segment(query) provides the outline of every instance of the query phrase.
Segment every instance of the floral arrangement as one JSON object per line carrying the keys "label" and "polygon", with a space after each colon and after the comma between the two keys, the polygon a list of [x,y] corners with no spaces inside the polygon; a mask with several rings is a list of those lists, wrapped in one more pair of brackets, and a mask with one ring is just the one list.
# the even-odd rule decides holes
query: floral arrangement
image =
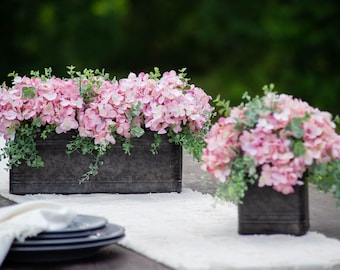
{"label": "floral arrangement", "polygon": [[[256,184],[260,187],[268,186],[279,192],[286,194],[294,193],[294,185],[303,185],[305,180],[314,184],[321,190],[326,192],[330,190],[338,200],[338,207],[340,200],[340,137],[335,131],[336,126],[330,113],[314,108],[305,102],[285,94],[278,94],[273,91],[274,85],[264,87],[265,96],[250,98],[247,93],[242,97],[247,101],[237,107],[229,108],[225,101],[216,99],[217,105],[222,107],[221,112],[225,115],[219,119],[212,127],[206,138],[207,145],[202,156],[203,163],[202,169],[210,173],[220,184],[216,193],[217,197],[226,200],[233,200],[241,204],[248,185]],[[339,124],[339,117],[334,120]]]}
{"label": "floral arrangement", "polygon": [[133,138],[141,137],[147,129],[155,133],[155,141],[151,146],[151,152],[156,153],[160,143],[160,134],[167,134],[170,142],[180,144],[199,160],[204,144],[203,138],[208,129],[213,109],[209,104],[211,98],[201,89],[190,83],[183,69],[178,72],[172,71],[161,73],[157,67],[153,72],[136,74],[130,73],[127,78],[119,79],[109,79],[109,75],[103,71],[86,69],[82,72],[76,71],[74,66],[69,66],[68,71],[69,78],[57,78],[51,74],[51,69],[45,69],[45,73],[31,72],[31,76],[19,76],[14,72],[9,75],[13,77],[12,86],[8,87],[4,82],[0,89],[0,133],[6,140],[6,144],[2,151],[1,158],[10,158],[8,164],[9,168],[24,161],[31,167],[39,167],[44,165],[38,154],[34,140],[38,135],[45,139],[51,131],[58,134],[76,130],[77,135],[67,146],[67,153],[79,150],[84,154],[96,155],[94,161],[90,166],[90,170],[81,180],[88,180],[89,176],[97,173],[100,162],[100,158],[113,144],[121,143],[126,154],[130,153]]}

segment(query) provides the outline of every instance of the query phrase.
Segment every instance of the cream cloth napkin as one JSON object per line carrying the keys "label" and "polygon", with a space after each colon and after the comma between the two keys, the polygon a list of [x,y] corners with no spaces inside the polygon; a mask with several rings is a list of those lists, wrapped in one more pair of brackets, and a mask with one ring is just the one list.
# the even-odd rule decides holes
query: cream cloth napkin
{"label": "cream cloth napkin", "polygon": [[0,267],[3,262],[14,240],[23,241],[25,238],[35,236],[41,232],[46,231],[50,231],[62,229],[69,225],[76,215],[75,212],[60,204],[47,201],[39,200],[37,201],[31,201],[4,207],[0,208]]}

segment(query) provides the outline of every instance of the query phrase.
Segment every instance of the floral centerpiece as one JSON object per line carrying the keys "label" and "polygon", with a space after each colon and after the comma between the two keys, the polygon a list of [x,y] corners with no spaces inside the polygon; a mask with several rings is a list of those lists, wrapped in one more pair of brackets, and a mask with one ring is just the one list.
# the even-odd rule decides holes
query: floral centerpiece
{"label": "floral centerpiece", "polygon": [[206,138],[207,145],[202,156],[203,163],[202,169],[210,173],[220,184],[216,193],[217,197],[226,200],[232,200],[238,203],[242,202],[249,185],[267,186],[282,194],[289,194],[294,193],[295,187],[303,185],[305,181],[315,184],[317,188],[325,192],[332,191],[338,201],[336,206],[340,207],[340,137],[336,132],[335,122],[340,122],[338,117],[333,120],[331,114],[313,107],[301,100],[285,94],[278,94],[273,91],[274,85],[264,87],[265,96],[252,98],[244,94],[245,103],[230,109],[224,101],[217,100],[218,105],[222,105],[222,112],[226,115],[220,118],[212,127]]}
{"label": "floral centerpiece", "polygon": [[17,166],[24,162],[31,167],[40,167],[45,164],[37,152],[35,141],[37,137],[45,139],[51,133],[61,134],[74,131],[76,135],[72,139],[65,150],[69,153],[76,151],[95,156],[88,172],[84,174],[81,181],[88,180],[91,175],[97,174],[101,163],[100,158],[116,143],[122,144],[126,154],[130,153],[134,138],[139,138],[147,131],[153,132],[155,140],[149,148],[153,153],[157,153],[162,134],[167,134],[170,142],[179,144],[185,148],[199,160],[204,144],[203,138],[209,127],[212,108],[209,104],[210,97],[201,89],[190,83],[183,68],[179,73],[172,71],[160,73],[158,68],[149,73],[129,74],[127,78],[117,79],[110,79],[108,74],[103,71],[86,69],[82,72],[77,71],[71,65],[68,69],[69,78],[59,78],[52,75],[50,69],[45,69],[45,73],[31,72],[31,76],[20,76],[14,72],[10,74],[13,78],[12,85],[8,87],[4,82],[0,88],[0,133],[5,138],[6,143],[2,150],[1,158],[9,158],[8,167]]}

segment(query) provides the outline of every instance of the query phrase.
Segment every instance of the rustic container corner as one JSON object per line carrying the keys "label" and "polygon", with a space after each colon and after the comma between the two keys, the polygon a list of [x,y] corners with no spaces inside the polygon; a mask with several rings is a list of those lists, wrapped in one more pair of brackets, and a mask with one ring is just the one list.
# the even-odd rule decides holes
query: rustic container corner
{"label": "rustic container corner", "polygon": [[285,195],[274,190],[270,187],[259,187],[256,185],[249,185],[248,189],[242,203],[238,205],[238,231],[240,235],[255,234],[289,234],[298,236],[306,234],[309,229],[309,213],[308,190],[308,182],[305,181],[304,185],[300,186],[295,186],[294,193]]}

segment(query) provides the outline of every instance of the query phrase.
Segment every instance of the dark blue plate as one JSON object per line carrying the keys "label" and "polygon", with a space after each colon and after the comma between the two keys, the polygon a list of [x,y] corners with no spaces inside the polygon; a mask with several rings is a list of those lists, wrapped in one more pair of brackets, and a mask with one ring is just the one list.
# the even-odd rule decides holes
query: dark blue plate
{"label": "dark blue plate", "polygon": [[6,258],[10,261],[21,262],[33,262],[37,263],[66,261],[85,258],[93,255],[101,248],[117,242],[125,236],[125,229],[121,226],[114,224],[107,224],[105,227],[97,230],[97,235],[93,237],[85,237],[82,241],[81,238],[69,239],[71,238],[63,239],[59,239],[58,243],[56,243],[57,239],[47,240],[37,240],[39,243],[31,244],[26,242],[13,244]]}
{"label": "dark blue plate", "polygon": [[36,247],[41,248],[39,247],[52,246],[56,247],[60,245],[64,246],[65,245],[70,245],[86,243],[91,243],[99,241],[108,240],[120,237],[124,234],[124,228],[118,225],[114,224],[107,224],[107,226],[96,230],[92,230],[91,233],[83,237],[73,238],[66,237],[66,238],[49,239],[29,238],[22,242],[14,241],[12,245],[12,249],[24,248],[29,247],[30,249]]}

